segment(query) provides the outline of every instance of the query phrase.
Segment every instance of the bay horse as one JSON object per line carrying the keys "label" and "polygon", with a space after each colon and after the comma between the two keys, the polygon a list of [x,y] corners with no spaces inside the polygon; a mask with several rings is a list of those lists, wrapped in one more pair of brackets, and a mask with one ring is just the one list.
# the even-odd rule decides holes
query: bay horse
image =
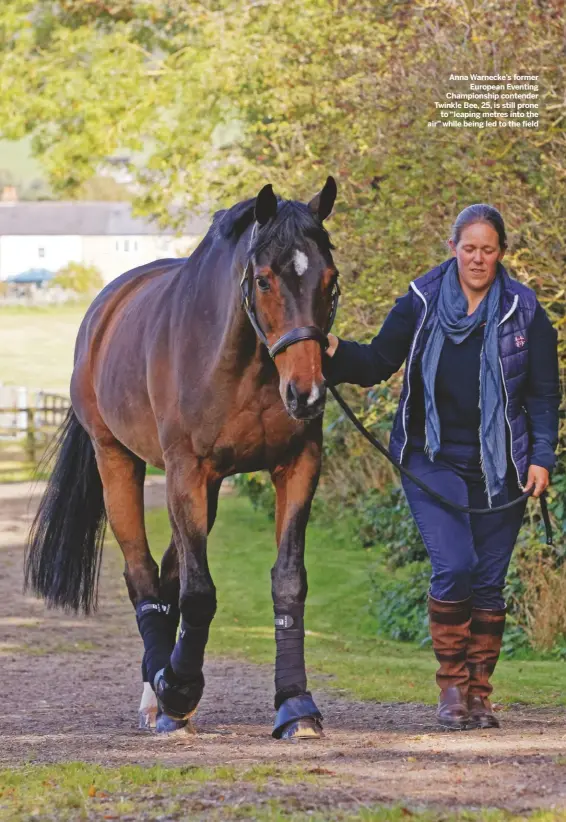
{"label": "bay horse", "polygon": [[[52,605],[87,613],[96,608],[101,551],[107,519],[125,557],[125,579],[144,645],[144,689],[155,692],[162,731],[181,727],[195,711],[204,689],[203,662],[210,625],[216,610],[216,593],[207,562],[207,536],[214,524],[222,479],[235,473],[268,470],[276,491],[276,538],[278,555],[271,572],[276,641],[274,738],[321,736],[322,718],[307,687],[304,656],[304,607],[308,588],[304,560],[305,531],[321,468],[322,424],[326,390],[321,364],[339,295],[338,274],[331,252],[334,247],[322,222],[332,213],[337,183],[329,176],[323,188],[308,204],[276,197],[269,183],[254,197],[215,214],[207,234],[188,258],[161,260],[130,270],[106,285],[89,307],[78,332],[70,390],[71,407],[58,435],[55,465],[30,532],[25,559],[25,583]],[[147,464],[164,469],[172,537],[159,569],[150,552],[144,525],[143,488]]]}

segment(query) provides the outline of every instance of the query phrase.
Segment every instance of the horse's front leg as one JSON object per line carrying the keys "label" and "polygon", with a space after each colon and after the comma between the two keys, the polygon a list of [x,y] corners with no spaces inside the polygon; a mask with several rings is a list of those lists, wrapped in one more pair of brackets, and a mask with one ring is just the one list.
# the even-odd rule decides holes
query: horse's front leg
{"label": "horse's front leg", "polygon": [[166,456],[167,502],[179,561],[181,629],[168,664],[155,675],[154,687],[160,706],[169,717],[176,720],[185,720],[194,713],[202,695],[204,684],[202,669],[210,625],[216,610],[216,592],[208,567],[206,551],[209,511],[208,486],[206,477],[190,454],[179,450]]}
{"label": "horse's front leg", "polygon": [[305,534],[312,501],[319,478],[321,458],[321,440],[313,439],[306,442],[303,450],[291,461],[276,468],[271,474],[276,492],[276,532],[278,555],[272,571],[272,590],[275,619],[276,657],[275,672],[275,707],[277,712],[273,732],[274,738],[316,738],[322,735],[321,716],[307,687],[304,653],[304,610],[307,591],[307,580],[304,562]]}

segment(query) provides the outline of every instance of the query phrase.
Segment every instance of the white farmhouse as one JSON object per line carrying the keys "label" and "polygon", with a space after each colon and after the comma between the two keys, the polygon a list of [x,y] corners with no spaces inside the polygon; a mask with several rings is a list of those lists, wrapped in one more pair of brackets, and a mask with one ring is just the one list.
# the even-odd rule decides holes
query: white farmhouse
{"label": "white farmhouse", "polygon": [[208,229],[208,222],[200,217],[189,218],[180,237],[173,232],[159,227],[154,223],[132,216],[130,204],[125,202],[49,201],[16,201],[7,197],[0,202],[0,281],[33,269],[45,269],[54,272],[71,261],[97,266],[106,283],[131,268],[162,258],[188,255]]}

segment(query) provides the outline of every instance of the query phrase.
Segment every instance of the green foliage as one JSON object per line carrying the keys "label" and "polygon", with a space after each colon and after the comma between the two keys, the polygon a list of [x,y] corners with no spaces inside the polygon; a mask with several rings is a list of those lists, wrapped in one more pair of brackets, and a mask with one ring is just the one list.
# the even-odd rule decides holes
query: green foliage
{"label": "green foliage", "polygon": [[382,574],[371,575],[374,587],[373,602],[373,612],[376,616],[378,634],[399,641],[416,641],[422,644],[429,639],[427,597],[430,575],[430,565],[428,561],[411,563],[392,578]]}
{"label": "green foliage", "polygon": [[[502,210],[509,228],[510,249],[507,260],[513,273],[535,286],[560,330],[562,359],[565,353],[563,281],[565,198],[564,78],[562,0],[493,4],[486,15],[482,0],[455,5],[447,0],[360,4],[352,0],[337,4],[313,0],[274,3],[220,2],[208,4],[179,0],[173,4],[130,0],[104,6],[83,0],[55,4],[47,0],[5,0],[0,11],[0,121],[4,136],[16,139],[29,134],[57,193],[72,196],[115,151],[135,153],[147,149],[143,161],[130,163],[138,187],[137,208],[170,223],[182,222],[185,210],[201,203],[224,205],[254,194],[268,178],[281,194],[304,199],[316,191],[329,171],[339,179],[339,198],[332,224],[345,286],[338,331],[367,338],[375,331],[395,295],[404,291],[410,279],[447,255],[445,242],[452,219],[469,202],[491,202]],[[433,102],[454,86],[447,80],[455,65],[469,67],[471,63],[486,70],[515,71],[521,65],[544,78],[538,129],[428,129]],[[494,43],[494,31],[505,33]]]}
{"label": "green foliage", "polygon": [[275,520],[275,493],[273,485],[267,472],[238,473],[234,479],[235,486],[241,494],[247,496],[253,505],[254,509],[264,511],[271,520]]}
{"label": "green foliage", "polygon": [[50,285],[56,285],[73,291],[80,295],[88,295],[99,290],[103,287],[104,283],[101,273],[97,267],[76,262],[70,262],[59,270],[50,282]]}
{"label": "green foliage", "polygon": [[132,196],[127,186],[119,183],[110,176],[96,175],[83,183],[76,193],[76,198],[81,200],[94,201],[130,201]]}
{"label": "green foliage", "polygon": [[360,536],[364,544],[378,544],[382,546],[383,554],[388,566],[393,569],[412,563],[425,560],[427,556],[423,542],[417,527],[412,517],[401,486],[389,485],[383,492],[372,488],[358,503],[357,510],[360,517]]}

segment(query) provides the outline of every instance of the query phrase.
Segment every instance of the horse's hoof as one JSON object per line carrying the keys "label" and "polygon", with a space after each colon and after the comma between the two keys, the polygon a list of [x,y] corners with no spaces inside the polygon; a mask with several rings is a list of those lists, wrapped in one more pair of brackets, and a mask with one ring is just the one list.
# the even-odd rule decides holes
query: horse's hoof
{"label": "horse's hoof", "polygon": [[190,723],[189,719],[177,720],[171,718],[162,712],[158,712],[156,722],[155,728],[158,733],[172,733],[183,729],[187,729]]}
{"label": "horse's hoof", "polygon": [[280,706],[277,712],[272,736],[277,739],[291,739],[295,740],[306,739],[318,739],[322,737],[322,717],[309,692],[286,699]]}
{"label": "horse's hoof", "polygon": [[302,719],[293,721],[289,723],[281,730],[280,739],[287,740],[313,740],[322,738],[324,736],[321,722],[314,717],[307,717]]}
{"label": "horse's hoof", "polygon": [[171,719],[177,721],[188,720],[195,712],[202,695],[204,687],[204,678],[202,674],[196,679],[189,682],[177,685],[168,683],[165,677],[165,669],[161,669],[156,675],[154,681],[154,688],[161,711]]}

